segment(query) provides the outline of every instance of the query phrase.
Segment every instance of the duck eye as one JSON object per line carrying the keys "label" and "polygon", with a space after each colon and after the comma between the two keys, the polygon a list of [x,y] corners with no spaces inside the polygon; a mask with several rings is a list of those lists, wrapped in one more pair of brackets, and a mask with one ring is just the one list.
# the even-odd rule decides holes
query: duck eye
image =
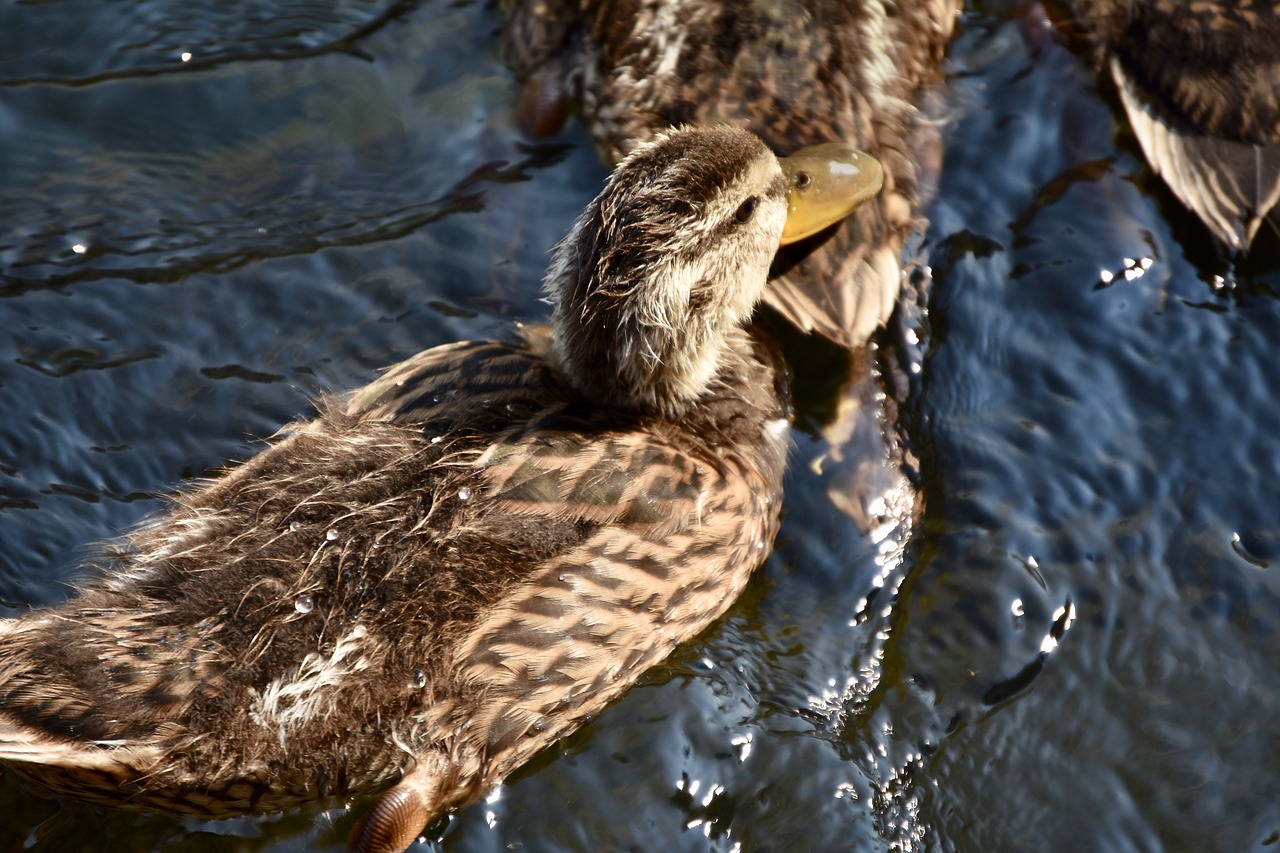
{"label": "duck eye", "polygon": [[756,209],[759,199],[755,195],[747,199],[740,205],[735,214],[735,218],[738,223],[746,223],[751,219]]}

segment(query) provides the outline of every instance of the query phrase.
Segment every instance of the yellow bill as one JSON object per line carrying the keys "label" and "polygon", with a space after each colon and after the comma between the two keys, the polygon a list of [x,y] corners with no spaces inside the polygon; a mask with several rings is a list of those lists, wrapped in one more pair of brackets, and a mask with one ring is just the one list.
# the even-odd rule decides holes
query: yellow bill
{"label": "yellow bill", "polygon": [[843,219],[855,209],[880,191],[883,181],[882,167],[876,159],[850,145],[842,143],[830,143],[802,148],[779,162],[789,182],[788,217],[781,241],[783,245],[801,240]]}

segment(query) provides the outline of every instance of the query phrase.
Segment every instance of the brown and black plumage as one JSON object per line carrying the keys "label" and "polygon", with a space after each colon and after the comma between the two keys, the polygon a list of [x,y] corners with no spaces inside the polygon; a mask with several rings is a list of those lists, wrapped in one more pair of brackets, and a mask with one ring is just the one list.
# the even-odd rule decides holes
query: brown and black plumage
{"label": "brown and black plumage", "polygon": [[754,131],[772,148],[783,153],[828,140],[842,140],[868,152],[884,166],[884,193],[858,210],[844,227],[787,253],[764,299],[803,331],[816,331],[845,347],[860,347],[891,312],[901,290],[903,243],[915,225],[933,127],[915,106],[922,88],[941,81],[941,61],[959,10],[959,0],[726,0],[505,0],[504,46],[514,71],[527,82],[524,106],[534,113],[529,125],[544,126],[563,96],[574,101],[600,148],[611,162],[668,127],[688,123],[731,123]]}
{"label": "brown and black plumage", "polygon": [[1145,156],[1179,199],[1201,219],[1216,236],[1232,249],[1247,249],[1261,225],[1280,198],[1280,1],[1266,0],[1066,0],[1098,63],[1111,76]]}
{"label": "brown and black plumage", "polygon": [[[431,818],[469,802],[626,689],[642,671],[725,612],[768,551],[776,530],[787,439],[783,378],[772,346],[747,323],[780,240],[833,222],[878,188],[878,167],[848,148],[796,156],[783,165],[753,134],[723,127],[672,132],[626,158],[557,249],[545,282],[554,307],[552,329],[531,328],[518,343],[459,343],[422,352],[362,390],[327,403],[318,419],[288,427],[269,449],[210,483],[181,495],[170,510],[120,544],[104,576],[61,606],[0,622],[0,760],[53,790],[101,803],[207,816],[274,810],[322,797],[383,793],[354,843],[365,852],[402,850]],[[808,200],[843,199],[806,226]],[[816,175],[807,197],[792,188],[797,175]],[[833,162],[846,181],[821,174]]]}

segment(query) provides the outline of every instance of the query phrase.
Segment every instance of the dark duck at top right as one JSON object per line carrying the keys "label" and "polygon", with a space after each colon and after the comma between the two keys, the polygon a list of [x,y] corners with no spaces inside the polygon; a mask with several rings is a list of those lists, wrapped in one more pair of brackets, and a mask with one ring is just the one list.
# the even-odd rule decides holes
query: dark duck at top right
{"label": "dark duck at top right", "polygon": [[1179,199],[1205,223],[1212,233],[1234,251],[1246,251],[1280,198],[1280,1],[1266,0],[1065,0],[1097,63],[1113,80],[1129,121],[1148,161]]}

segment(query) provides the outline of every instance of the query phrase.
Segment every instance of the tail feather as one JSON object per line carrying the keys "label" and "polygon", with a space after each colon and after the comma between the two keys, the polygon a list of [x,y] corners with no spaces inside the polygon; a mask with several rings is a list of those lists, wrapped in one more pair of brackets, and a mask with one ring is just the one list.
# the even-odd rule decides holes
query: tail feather
{"label": "tail feather", "polygon": [[1119,62],[1112,59],[1111,71],[1133,130],[1148,160],[1183,204],[1196,214],[1216,236],[1234,250],[1247,250],[1260,227],[1280,199],[1280,146],[1251,144],[1183,131],[1171,126],[1146,104],[1136,83]]}
{"label": "tail feather", "polygon": [[66,684],[55,686],[50,672],[29,655],[28,642],[51,627],[48,619],[26,618],[22,619],[0,619],[0,762],[24,766],[24,773],[39,775],[41,767],[83,770],[88,773],[108,773],[114,776],[138,775],[138,770],[159,760],[159,751],[151,746],[129,740],[98,740],[73,737],[55,727],[47,729],[39,724],[40,718],[53,718],[68,709],[92,704],[90,698],[74,685]]}
{"label": "tail feather", "polygon": [[43,766],[117,774],[136,774],[138,768],[154,763],[160,757],[157,749],[124,741],[72,741],[42,732],[27,725],[0,709],[0,762]]}

